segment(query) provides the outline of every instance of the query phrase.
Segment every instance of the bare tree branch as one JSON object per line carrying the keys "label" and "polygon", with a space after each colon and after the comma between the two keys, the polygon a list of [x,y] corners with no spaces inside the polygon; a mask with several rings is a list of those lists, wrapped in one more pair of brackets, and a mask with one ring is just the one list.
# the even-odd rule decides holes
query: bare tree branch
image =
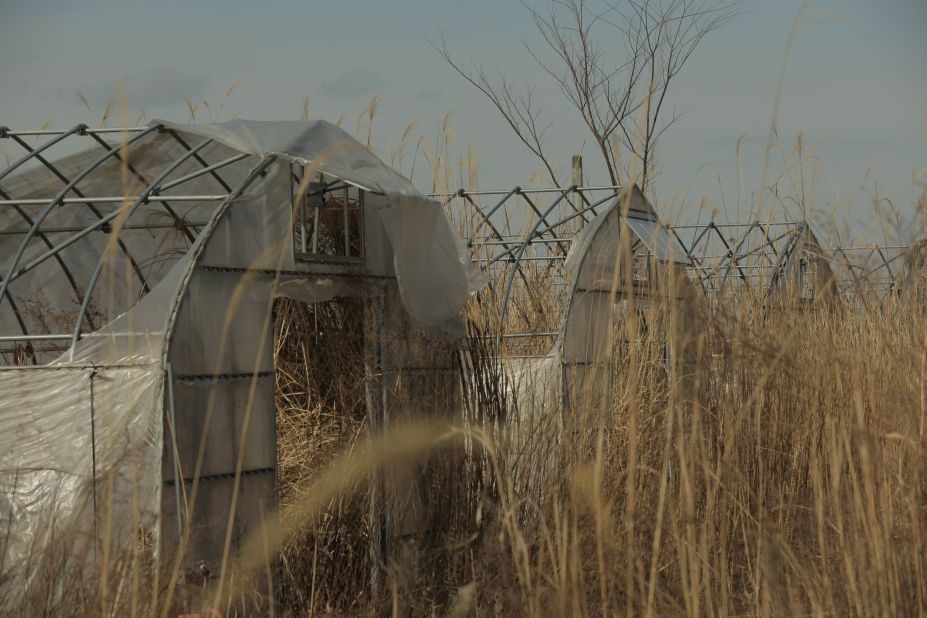
{"label": "bare tree branch", "polygon": [[[730,22],[739,12],[740,0],[551,0],[546,9],[541,10],[525,5],[543,42],[539,49],[525,43],[525,48],[543,71],[556,83],[568,103],[578,112],[596,145],[612,184],[619,184],[622,176],[635,178],[645,191],[655,174],[654,153],[660,138],[680,118],[674,111],[666,121],[664,113],[671,85],[706,35]],[[520,95],[504,76],[492,81],[480,67],[466,71],[452,58],[442,35],[441,44],[434,46],[452,68],[489,98],[521,141],[542,161],[554,182],[558,179],[544,149],[544,136],[551,124],[540,124],[540,110],[529,87]],[[621,171],[616,145],[632,156]]]}
{"label": "bare tree branch", "polygon": [[534,91],[532,87],[527,87],[519,94],[511,82],[501,75],[495,80],[489,77],[483,68],[475,66],[470,70],[465,69],[450,55],[443,34],[439,44],[431,44],[444,59],[457,73],[481,92],[492,102],[519,140],[541,161],[554,184],[560,184],[554,168],[544,150],[545,136],[552,123],[542,123],[540,119],[541,111],[534,101]]}

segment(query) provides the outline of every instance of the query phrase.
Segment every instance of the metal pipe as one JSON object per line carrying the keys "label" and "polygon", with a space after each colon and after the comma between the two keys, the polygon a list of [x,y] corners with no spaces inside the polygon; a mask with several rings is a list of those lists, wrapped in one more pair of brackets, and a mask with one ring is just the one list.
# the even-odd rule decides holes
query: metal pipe
{"label": "metal pipe", "polygon": [[[70,237],[66,240],[33,260],[21,268],[10,277],[10,281],[14,280],[23,275],[48,259],[56,255],[69,246],[96,230],[107,225],[120,214],[121,210],[116,210],[108,215],[96,221],[76,234]],[[143,229],[150,229],[148,226]]]}
{"label": "metal pipe", "polygon": [[600,205],[607,201],[616,198],[617,194],[607,195],[595,203],[584,209],[560,220],[549,227],[537,233],[540,234],[545,234],[551,231],[555,228],[562,225],[567,222],[572,220],[579,216],[580,213],[591,211],[595,212],[595,207]]}
{"label": "metal pipe", "polygon": [[[523,333],[510,333],[502,334],[501,337],[505,339],[512,338],[550,337],[555,337],[559,335],[559,331],[547,331],[545,332]],[[475,338],[478,339],[492,339],[498,335],[481,335]]]}
{"label": "metal pipe", "polygon": [[730,228],[751,227],[755,225],[759,227],[784,226],[796,226],[801,225],[801,222],[785,221],[787,222],[768,222],[764,223],[756,222],[741,224],[718,224],[713,222],[706,224],[669,225],[667,227],[678,229],[700,229],[709,227],[713,227],[717,229]]}
{"label": "metal pipe", "polygon": [[[122,227],[126,230],[142,230],[173,229],[177,226],[171,223],[161,223],[159,224],[127,224]],[[46,234],[71,233],[80,232],[86,228],[75,226],[67,226],[65,227],[44,228],[37,231],[37,234]],[[0,235],[15,235],[26,234],[30,231],[27,229],[13,230],[8,229],[4,230],[0,230]],[[186,226],[191,227],[200,227],[208,223],[201,221],[195,221],[193,222],[186,222]]]}
{"label": "metal pipe", "polygon": [[293,197],[299,197],[300,221],[301,230],[300,247],[302,253],[307,253],[308,246],[307,243],[307,237],[306,214],[305,210],[308,196],[304,195],[301,196],[297,195]]}
{"label": "metal pipe", "polygon": [[366,256],[365,252],[366,242],[365,215],[365,191],[358,188],[358,235],[360,251],[358,256],[363,260]]}
{"label": "metal pipe", "polygon": [[479,205],[469,197],[465,197],[466,201],[470,203],[477,213],[481,216],[483,221],[489,228],[492,233],[500,242],[505,240],[501,233],[487,216],[483,212]]}
{"label": "metal pipe", "polygon": [[[520,192],[521,188],[517,186],[503,196],[503,198],[485,214],[480,211],[480,215],[482,216],[482,222],[476,226],[472,235],[475,235],[482,225],[483,223],[488,222],[491,216],[513,195]],[[466,194],[462,192],[462,188],[458,193],[458,195],[465,196]],[[469,201],[473,204],[472,200]]]}
{"label": "metal pipe", "polygon": [[[32,150],[12,164],[0,173],[0,181],[22,165],[42,152],[73,134],[86,131],[86,125],[80,124],[67,131],[60,132],[56,138],[51,140]],[[0,138],[14,135],[4,127],[0,127]]]}
{"label": "metal pipe", "polygon": [[[105,153],[77,175],[49,202],[34,221],[29,233],[21,242],[11,261],[4,279],[0,284],[0,299],[6,292],[10,278],[16,270],[29,242],[51,212],[68,193],[82,180],[116,153],[115,149]],[[150,127],[147,131],[140,133],[127,142],[126,146],[142,138],[151,132],[159,130],[160,125]],[[85,303],[89,296],[84,296]],[[80,329],[80,321],[76,328]]]}
{"label": "metal pipe", "polygon": [[349,258],[351,254],[350,240],[349,217],[348,207],[349,197],[349,190],[347,186],[345,186],[343,192],[343,203],[342,207],[343,217],[343,233],[345,249],[344,255]]}
{"label": "metal pipe", "polygon": [[[70,135],[73,130],[62,130],[51,129],[47,130],[14,130],[0,131],[0,138],[8,136],[32,136],[55,135]],[[98,128],[92,129],[83,124],[84,128],[80,133],[83,135],[95,134],[126,133],[144,131],[150,127],[129,127],[107,128]]]}
{"label": "metal pipe", "polygon": [[[738,268],[743,269],[768,269],[773,270],[777,267],[774,265],[761,264],[757,265],[738,265]],[[719,267],[698,265],[694,265],[689,268],[696,269],[706,271],[719,271],[715,273],[718,276],[722,276]]]}
{"label": "metal pipe", "polygon": [[[518,265],[528,245],[527,241],[534,237],[546,215],[550,213],[569,192],[569,190],[563,192],[558,199],[553,202],[547,209],[542,216],[537,219],[534,224],[525,241],[520,246],[515,257],[515,266],[507,277],[505,292],[503,297],[499,323],[500,329],[504,327],[508,309],[508,305],[515,277],[514,273],[519,271]],[[497,337],[496,344],[496,349],[497,355],[501,353],[501,338]]]}
{"label": "metal pipe", "polygon": [[731,261],[733,261],[733,264],[738,266],[738,270],[740,271],[741,277],[745,279],[745,274],[737,263],[737,253],[740,247],[747,239],[751,230],[758,224],[751,224],[747,232],[739,241],[735,247],[731,248],[719,232],[719,237],[724,245],[728,248],[728,252],[731,257],[726,270],[724,278],[722,282],[722,288],[726,281],[731,269]]}
{"label": "metal pipe", "polygon": [[252,155],[248,153],[242,153],[186,175],[170,182],[162,186],[162,191],[165,191],[173,187],[198,177],[215,171]]}
{"label": "metal pipe", "polygon": [[[522,193],[521,195],[531,208],[538,216],[544,225],[548,226],[546,230],[535,234],[539,236],[549,232],[553,236],[552,232],[553,228],[546,219],[546,215],[550,213],[550,209],[542,213],[530,198],[529,196]],[[571,187],[563,192],[551,206],[556,206],[571,192],[575,190],[575,187]],[[560,250],[566,254],[566,248],[559,244]]]}
{"label": "metal pipe", "polygon": [[[183,483],[183,476],[179,459],[179,451],[176,438],[176,428],[177,428],[173,382],[172,365],[168,362],[166,365],[166,377],[168,397],[168,402],[171,426],[171,439],[173,451],[174,475],[175,481],[174,485],[177,517],[178,533],[178,539],[183,539],[183,515],[185,508],[181,501],[181,486]],[[180,577],[185,577],[182,573]]]}
{"label": "metal pipe", "polygon": [[[561,261],[566,259],[566,255],[560,255],[558,256],[536,256],[522,257],[520,261]],[[508,257],[503,259],[495,260],[492,262],[493,264],[501,262],[504,263],[512,263],[516,261],[514,257]],[[478,258],[471,258],[471,261],[477,263],[481,262],[482,260]]]}
{"label": "metal pipe", "polygon": [[[467,191],[459,190],[455,192],[438,192],[424,194],[428,197],[454,196],[458,196],[505,195],[510,191],[499,190],[477,191]],[[557,193],[572,189],[570,187],[553,187],[542,189],[521,189],[518,193],[527,194]],[[593,186],[575,187],[576,191],[619,190],[625,187],[621,185],[606,185],[604,186]]]}
{"label": "metal pipe", "polygon": [[[135,201],[128,210],[124,220],[128,220],[139,206],[147,201],[150,195],[160,190],[160,183],[184,163],[197,155],[199,151],[212,142],[210,138],[185,153],[164,170]],[[86,288],[82,305],[77,318],[71,348],[71,356],[73,360],[74,349],[81,336],[81,326],[89,307],[91,297],[101,274],[106,257],[106,250],[98,258],[96,267]],[[115,232],[117,239],[121,231],[117,225]]]}
{"label": "metal pipe", "polygon": [[21,335],[0,336],[0,342],[32,341],[61,340],[66,340],[71,338],[72,334],[48,334],[44,335],[26,334]]}
{"label": "metal pipe", "polygon": [[850,251],[860,251],[867,250],[872,251],[876,249],[899,249],[904,250],[909,248],[909,245],[878,245],[871,247],[841,247],[830,249],[822,249],[823,252],[828,253],[832,253]]}
{"label": "metal pipe", "polygon": [[[546,220],[546,216],[569,194],[572,189],[567,189],[542,213],[535,209],[539,216],[532,229],[521,244],[514,248],[521,256],[528,245],[530,240],[545,233],[550,233],[556,225],[550,225]],[[495,257],[487,263],[487,267],[511,253],[514,249],[507,249],[506,251]],[[538,231],[542,222],[549,227],[542,230]],[[566,249],[561,244],[560,249],[565,255]],[[516,264],[519,260],[516,257]]]}
{"label": "metal pipe", "polygon": [[[33,152],[36,159],[66,185],[69,183],[69,179],[51,162],[42,155],[38,153],[34,153],[34,149],[21,137],[16,136],[11,138],[18,143],[22,148],[28,152]],[[143,290],[146,294],[150,289],[146,278],[137,262],[125,244],[120,240],[118,244],[120,249],[130,262],[132,268],[140,282]],[[101,211],[92,203],[88,203],[84,204],[98,220],[103,218]],[[72,190],[77,197],[82,198],[86,197],[83,192],[75,186]],[[164,203],[164,208],[173,216],[175,220],[179,219],[168,204]],[[10,195],[0,195],[5,199],[9,199]],[[97,136],[93,136],[94,140],[103,141]],[[80,295],[78,292],[77,296],[79,299]]]}
{"label": "metal pipe", "polygon": [[[59,257],[56,260],[77,299],[81,299],[81,295],[80,290],[73,275],[64,260]],[[12,296],[7,289],[4,295],[15,315],[17,320],[24,332],[27,332],[24,322]],[[34,222],[22,208],[14,206],[13,210],[16,211],[28,226],[32,226]],[[39,233],[36,235],[48,249],[53,246],[51,242],[45,234]],[[8,194],[0,189],[0,198],[9,198]]]}
{"label": "metal pipe", "polygon": [[[144,174],[135,168],[128,159],[124,161],[120,153],[117,152],[114,156],[115,160],[121,165],[124,163],[126,170],[142,183],[143,186],[147,185],[148,181]],[[107,151],[119,150],[96,134],[90,134],[93,140],[102,148]],[[183,220],[173,209],[166,200],[162,204],[166,212],[179,224]],[[194,241],[194,236],[187,228],[182,228],[184,234],[191,243]],[[147,281],[144,285],[146,293],[148,289]],[[75,190],[78,196],[83,197],[83,195]],[[140,269],[136,269],[141,277],[141,273]],[[120,241],[120,247],[122,247],[122,241]]]}
{"label": "metal pipe", "polygon": [[[566,242],[572,242],[574,238],[567,238],[538,238],[530,240],[530,244],[544,244]],[[511,245],[513,241],[471,241],[471,246],[476,246],[499,245],[507,246]]]}
{"label": "metal pipe", "polygon": [[[190,145],[174,130],[168,130],[167,133],[188,152],[191,150]],[[231,188],[219,174],[215,171],[211,171],[210,174],[219,184],[223,190],[227,193],[231,192]],[[208,168],[210,164],[198,154],[194,154],[194,159],[204,168]]]}
{"label": "metal pipe", "polygon": [[[190,202],[195,201],[215,201],[225,199],[229,194],[215,194],[213,195],[166,195],[150,196],[146,201],[151,202],[182,201]],[[81,204],[93,202],[102,203],[122,203],[134,199],[134,196],[110,197],[53,198],[56,205]],[[29,199],[20,199],[0,200],[0,206],[30,205],[49,204],[49,198],[31,198]]]}
{"label": "metal pipe", "polygon": [[[40,334],[18,335],[6,335],[0,336],[0,342],[35,341],[69,340],[73,338],[73,333],[67,334]],[[121,337],[144,336],[156,336],[162,334],[160,331],[146,332],[98,332],[84,333],[85,337]]]}

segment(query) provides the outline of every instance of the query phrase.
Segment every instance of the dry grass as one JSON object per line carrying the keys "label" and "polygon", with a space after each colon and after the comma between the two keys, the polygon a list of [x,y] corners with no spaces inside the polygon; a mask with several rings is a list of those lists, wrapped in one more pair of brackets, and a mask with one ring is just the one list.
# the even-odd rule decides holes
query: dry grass
{"label": "dry grass", "polygon": [[643,377],[623,382],[614,407],[602,418],[572,411],[566,433],[588,435],[583,452],[572,452],[547,501],[534,506],[538,515],[519,534],[519,543],[507,537],[491,550],[507,557],[511,568],[491,567],[478,574],[477,587],[482,607],[535,615],[921,615],[926,604],[924,535],[927,530],[927,497],[923,480],[927,322],[921,308],[899,305],[871,313],[780,311],[764,319],[750,313],[706,329],[703,347],[710,362],[698,367],[694,397],[666,396],[648,383],[650,374],[625,366],[626,375]]}
{"label": "dry grass", "polygon": [[[402,593],[388,580],[382,599],[370,598],[366,473],[338,469],[368,452],[357,317],[348,305],[307,307],[281,300],[276,310],[280,486],[284,534],[275,599],[284,615],[355,614],[406,607],[434,615],[492,615],[827,616],[924,615],[927,609],[927,317],[924,304],[911,295],[844,309],[787,307],[758,313],[752,302],[728,303],[726,315],[706,315],[700,331],[700,362],[687,389],[658,370],[648,351],[661,347],[645,340],[613,363],[613,405],[604,414],[572,409],[564,418],[564,436],[575,436],[541,500],[528,500],[516,491],[498,461],[505,456],[504,409],[499,400],[497,367],[479,349],[471,352],[483,396],[471,398],[466,418],[452,420],[468,440],[430,461],[427,471],[430,514],[422,534],[429,538],[416,589]],[[37,615],[65,613],[159,614],[164,600],[146,585],[135,598],[123,592],[138,575],[134,570],[113,583],[109,600],[101,603],[99,589],[52,591],[28,607]],[[415,459],[425,448],[419,440],[402,456]],[[286,522],[290,512],[300,514],[298,533]]]}
{"label": "dry grass", "polygon": [[[465,542],[465,559],[447,562],[439,574],[444,596],[431,589],[412,605],[422,612],[458,610],[460,615],[809,615],[824,616],[921,615],[927,612],[927,504],[925,424],[927,420],[927,318],[922,305],[904,297],[853,309],[782,307],[763,316],[751,303],[728,305],[729,314],[708,316],[700,335],[701,359],[687,391],[657,370],[646,350],[660,348],[645,340],[636,351],[612,364],[617,377],[612,408],[603,414],[574,409],[565,417],[564,435],[575,436],[543,500],[527,501],[504,476],[494,476],[495,491],[481,494],[479,527]],[[292,578],[293,615],[313,615],[325,606],[304,600],[311,590],[348,614],[371,606],[360,559],[355,578],[335,579],[321,561],[301,579]],[[318,445],[350,446],[363,432],[355,419],[346,444],[342,428],[325,432],[334,425],[311,413],[302,427],[319,433],[307,442],[281,442],[282,462],[294,447],[312,462]],[[472,497],[461,498],[450,480],[465,484],[479,475],[457,474],[434,484],[434,501],[445,505],[446,538],[463,537],[458,526],[474,527],[453,517],[453,508],[473,505]],[[345,548],[362,535],[363,519],[358,518],[351,532],[334,543]],[[308,537],[318,539],[336,528],[327,522]],[[485,427],[504,451],[504,436]],[[326,511],[342,513],[340,501]],[[320,545],[314,540],[303,545],[304,551]],[[346,495],[362,495],[352,486]],[[313,577],[317,588],[304,585]]]}
{"label": "dry grass", "polygon": [[[369,445],[364,396],[360,308],[349,302],[308,306],[282,300],[276,305],[275,334],[281,516],[273,533],[280,560],[256,561],[264,570],[277,569],[273,603],[283,615],[421,614],[463,616],[784,616],[927,616],[927,307],[921,298],[908,296],[841,308],[784,306],[764,313],[749,299],[727,303],[724,312],[703,315],[698,338],[699,363],[687,381],[668,379],[655,356],[662,342],[643,339],[612,359],[610,408],[602,412],[576,407],[563,415],[563,456],[538,499],[522,495],[506,473],[506,412],[519,402],[506,400],[499,368],[476,337],[458,367],[468,380],[461,412],[439,433],[394,433],[385,445]],[[167,584],[150,565],[150,548],[144,541],[123,556],[107,582],[56,581],[55,556],[49,556],[36,567],[43,582],[19,609],[29,615],[172,615],[201,591],[192,586],[165,598]],[[429,506],[419,537],[421,554],[412,589],[404,588],[388,564],[381,597],[372,596],[368,486],[371,470],[411,462],[420,467]],[[544,272],[529,270],[510,312],[509,331],[558,329],[559,309]],[[473,301],[470,332],[480,336],[497,326],[497,284]],[[539,448],[525,450],[544,458],[547,435],[537,435]],[[434,443],[453,445],[435,454]]]}
{"label": "dry grass", "polygon": [[[854,616],[927,615],[927,305],[914,294],[837,307],[780,305],[763,312],[750,297],[730,298],[723,308],[703,314],[697,333],[698,362],[686,380],[667,379],[654,333],[616,351],[601,387],[613,389],[607,411],[576,407],[564,413],[554,476],[529,498],[509,476],[506,413],[519,403],[505,398],[503,379],[487,348],[496,313],[492,287],[472,302],[469,345],[457,368],[466,379],[465,404],[439,433],[394,432],[384,445],[371,447],[364,403],[362,301],[344,300],[311,306],[280,299],[275,308],[280,514],[269,548],[280,560],[240,556],[242,567],[257,565],[258,580],[276,569],[274,597],[237,583],[232,598],[242,606],[254,599],[289,616],[406,613],[437,615]],[[167,582],[151,569],[149,548],[143,543],[117,562],[107,582],[56,581],[54,556],[37,563],[42,582],[20,608],[31,615],[168,615],[197,605],[202,589],[186,586],[166,598]],[[368,481],[373,470],[409,464],[418,466],[428,507],[417,535],[420,561],[415,565],[384,564],[382,587],[372,586]],[[545,273],[528,270],[529,288],[542,299],[517,294],[509,330],[556,328],[550,289],[532,285]],[[519,465],[543,467],[549,464],[548,434],[539,431],[531,459]]]}

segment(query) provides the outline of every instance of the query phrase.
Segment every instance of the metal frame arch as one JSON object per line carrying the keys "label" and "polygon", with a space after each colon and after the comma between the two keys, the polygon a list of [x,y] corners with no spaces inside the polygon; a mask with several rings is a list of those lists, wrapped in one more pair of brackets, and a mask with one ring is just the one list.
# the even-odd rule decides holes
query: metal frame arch
{"label": "metal frame arch", "polygon": [[[0,173],[0,180],[4,179],[14,171],[27,162],[52,146],[75,134],[84,134],[89,127],[85,124],[80,124],[67,131],[60,133],[55,137],[37,148],[30,151],[25,155],[13,163]],[[15,136],[7,127],[0,127],[0,139],[11,138]]]}
{"label": "metal frame arch", "polygon": [[[188,160],[194,157],[199,151],[212,142],[210,138],[202,142],[177,159],[150,182],[148,187],[140,194],[126,211],[124,220],[128,221],[141,204],[147,202],[150,196],[159,192],[161,183],[172,173]],[[78,315],[72,340],[71,353],[72,357],[77,343],[80,339],[82,325],[89,307],[90,301],[108,256],[108,247],[104,247],[84,294],[84,298]],[[117,242],[124,226],[120,225],[115,230]],[[121,213],[120,209],[115,213]]]}
{"label": "metal frame arch", "polygon": [[186,297],[192,277],[201,259],[209,240],[212,236],[221,220],[227,212],[232,203],[242,195],[258,177],[263,176],[270,165],[276,161],[277,155],[270,154],[260,159],[244,179],[215,210],[194,244],[188,252],[189,262],[179,281],[168,313],[164,331],[165,344],[162,350],[162,365],[166,365],[168,361],[168,356],[181,304]]}
{"label": "metal frame arch", "polygon": [[[613,212],[620,212],[620,206],[624,196],[620,195],[615,198],[614,204],[600,216],[592,220],[584,230],[584,243],[581,248],[582,254],[577,258],[576,267],[577,276],[571,278],[567,294],[567,302],[561,317],[558,337],[555,343],[555,348],[561,348],[565,337],[569,318],[576,296],[576,292],[579,285],[579,274],[583,269],[591,247],[595,239],[608,219]],[[631,230],[626,224],[623,229]]]}
{"label": "metal frame arch", "polygon": [[[42,152],[72,135],[86,133],[88,127],[84,124],[80,124],[67,131],[59,133],[57,137],[43,144],[37,148],[26,148],[26,154],[0,173],[0,180],[7,177],[14,171],[31,159],[40,156]],[[11,293],[3,284],[6,283],[6,279],[0,283],[0,303],[4,297],[8,302],[24,334],[28,336],[29,332]],[[60,257],[55,257],[58,263],[75,294],[76,298],[82,300],[81,292],[70,270]],[[10,132],[7,127],[0,127],[0,139],[13,139],[18,143],[22,143],[18,135]],[[31,228],[33,220],[18,205],[13,208]],[[44,233],[38,232],[38,236],[50,250],[53,246]],[[5,191],[0,190],[0,197],[7,200],[11,199]],[[33,361],[36,362],[36,358],[33,352]]]}
{"label": "metal frame arch", "polygon": [[[29,231],[20,243],[4,278],[0,283],[0,298],[4,295],[29,243],[39,230],[41,226],[56,206],[60,205],[62,200],[78,183],[89,175],[118,152],[114,149],[107,152],[92,163],[77,175],[57,194],[49,202],[34,221]],[[160,130],[161,125],[155,125],[139,133],[126,142],[126,146],[133,143],[152,132]],[[88,297],[85,293],[84,301]],[[70,135],[70,132],[62,135]],[[56,141],[52,140],[49,144]]]}
{"label": "metal frame arch", "polygon": [[[613,204],[584,228],[582,238],[572,247],[570,278],[565,304],[552,354],[560,361],[563,411],[569,411],[572,394],[588,380],[602,379],[602,375],[594,373],[611,355],[606,335],[615,332],[614,302],[633,299],[634,308],[646,311],[657,311],[667,318],[663,350],[663,364],[667,372],[690,362],[686,345],[698,311],[695,290],[685,270],[691,263],[691,257],[683,249],[683,244],[668,232],[668,227],[661,223],[644,195],[633,185],[628,191],[616,197]],[[666,232],[666,241],[676,244],[667,251],[653,249],[646,238],[628,222],[645,218],[644,213],[632,206],[637,196],[651,210],[646,219]],[[656,261],[652,285],[626,284],[628,262],[624,260],[643,254]],[[601,272],[607,263],[618,272],[619,278],[615,287],[609,271]],[[618,262],[613,261],[616,243],[618,248]],[[592,406],[604,403],[596,399]]]}
{"label": "metal frame arch", "polygon": [[[56,254],[55,258],[75,294],[75,297],[82,301],[82,296],[79,288],[73,275],[62,258]],[[28,225],[32,226],[34,222],[22,208],[18,205],[13,208]],[[54,246],[45,233],[40,231],[36,234],[49,250],[53,250]],[[2,296],[7,299],[19,319],[19,312],[15,308],[12,293],[7,288]],[[0,189],[0,196],[4,199],[9,199],[7,194]],[[17,278],[17,276],[13,276],[10,280]],[[27,330],[24,330],[24,334],[28,334]]]}
{"label": "metal frame arch", "polygon": [[[609,208],[587,224],[583,229],[583,244],[578,246],[574,244],[574,248],[581,251],[581,255],[576,258],[575,276],[571,278],[568,290],[567,302],[562,315],[557,343],[558,347],[566,333],[568,321],[579,286],[580,274],[585,266],[591,248],[599,234],[611,215],[617,213],[619,229],[619,236],[623,233],[631,235],[632,243],[629,247],[633,250],[636,241],[646,245],[637,233],[626,222],[629,217],[622,206],[625,199],[632,199],[637,186],[631,188],[632,193],[627,194],[623,193],[614,198],[614,202]],[[692,258],[684,244],[676,236],[672,236],[687,259],[692,263]],[[671,264],[684,265],[681,262],[656,258],[662,264]],[[672,229],[663,224],[657,219],[649,219],[665,230]],[[642,199],[647,200],[644,196],[640,194]]]}
{"label": "metal frame arch", "polygon": [[[571,387],[574,383],[577,366],[574,358],[563,358],[568,336],[571,332],[570,327],[570,319],[577,301],[580,282],[588,258],[597,238],[612,216],[617,217],[619,244],[624,233],[634,234],[622,215],[622,202],[632,196],[623,193],[616,196],[608,209],[595,218],[584,227],[579,244],[574,244],[571,250],[579,251],[566,294],[566,302],[560,317],[557,337],[552,348],[554,354],[559,361],[560,367],[561,412],[565,414],[570,409]],[[583,370],[587,369],[589,352],[587,350],[581,366]],[[618,291],[614,289],[610,291],[612,298]]]}
{"label": "metal frame arch", "polygon": [[[116,151],[113,158],[121,164],[122,158],[118,148],[114,148],[104,140],[99,137],[96,133],[90,133],[91,137],[105,150],[110,151]],[[126,165],[129,172],[145,185],[149,183],[142,173],[137,170],[129,161]],[[178,225],[183,220],[173,210],[166,201],[161,204]],[[184,232],[191,244],[195,237],[186,228]]]}
{"label": "metal frame arch", "polygon": [[[69,179],[64,175],[56,165],[37,152],[18,135],[9,136],[25,150],[32,153],[35,158],[49,171],[66,185],[69,183]],[[128,259],[145,292],[149,291],[148,283],[137,262],[125,244],[119,239],[119,248]],[[88,201],[83,203],[101,223],[105,217],[92,202]],[[75,195],[82,198],[86,198],[85,194],[75,186],[71,189]],[[90,134],[98,143],[105,144],[105,141],[94,134]],[[144,179],[129,164],[129,169],[142,180]],[[75,284],[76,297],[81,298],[81,296]],[[113,150],[112,146],[106,145],[105,150]],[[117,155],[116,160],[122,161]],[[86,134],[85,130],[80,134]],[[169,209],[166,203],[165,207]]]}
{"label": "metal frame arch", "polygon": [[546,216],[568,195],[576,189],[576,185],[572,185],[561,193],[561,194],[538,218],[523,242],[518,247],[511,273],[507,273],[506,284],[500,312],[499,329],[496,338],[496,351],[497,355],[501,354],[501,342],[505,321],[508,311],[508,306],[515,277],[515,273],[519,271],[521,260],[527,247],[538,232],[538,229],[542,222],[549,226],[546,222]]}

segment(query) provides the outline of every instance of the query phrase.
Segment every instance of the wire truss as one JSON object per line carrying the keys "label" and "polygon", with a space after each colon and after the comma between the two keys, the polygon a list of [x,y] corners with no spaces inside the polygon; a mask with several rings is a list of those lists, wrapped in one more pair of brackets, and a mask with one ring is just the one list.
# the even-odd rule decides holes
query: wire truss
{"label": "wire truss", "polygon": [[[33,362],[61,350],[123,311],[161,279],[171,264],[186,252],[215,208],[229,197],[232,188],[254,164],[250,155],[239,153],[206,139],[185,137],[161,125],[110,129],[93,129],[80,125],[64,131],[13,131],[0,126],[0,146],[14,157],[0,173],[0,266],[0,353],[14,364]],[[36,298],[59,311],[52,315]]]}
{"label": "wire truss", "polygon": [[688,269],[692,279],[697,282],[709,297],[717,297],[722,290],[747,290],[765,293],[781,281],[791,260],[801,246],[804,228],[802,223],[788,222],[742,224],[717,224],[713,222],[706,225],[686,225],[670,226],[671,231],[683,247],[690,262]]}
{"label": "wire truss", "polygon": [[[618,195],[621,186],[571,186],[545,189],[524,189],[518,187],[505,191],[464,191],[430,196],[442,200],[466,241],[473,261],[489,275],[491,283],[486,290],[488,327],[501,332],[507,347],[526,353],[547,351],[558,331],[567,287],[564,261],[578,232],[597,215],[605,211]],[[500,323],[507,313],[504,328]]]}
{"label": "wire truss", "polygon": [[[444,202],[468,243],[472,259],[491,277],[483,312],[491,317],[488,326],[500,332],[509,349],[528,353],[547,349],[558,331],[568,288],[565,259],[577,234],[595,216],[604,211],[619,195],[621,186],[587,187],[572,186],[547,189],[472,192],[463,190],[447,194],[432,194]],[[824,248],[809,223],[801,221],[772,221],[735,224],[670,225],[665,228],[682,253],[690,278],[712,303],[728,294],[750,295],[762,301],[785,289],[802,302],[811,302],[825,294],[856,301],[864,295],[881,297],[901,290],[911,278],[911,251],[904,245]]]}
{"label": "wire truss", "polygon": [[712,301],[727,293],[750,294],[758,298],[768,298],[778,290],[789,287],[801,301],[812,301],[825,293],[834,293],[848,301],[866,294],[880,296],[899,291],[909,276],[910,264],[907,245],[824,248],[807,222],[783,221],[734,224],[678,225],[670,228],[685,250],[690,260],[689,273]]}
{"label": "wire truss", "polygon": [[863,247],[843,247],[824,250],[825,255],[834,267],[837,284],[844,296],[851,296],[855,293],[871,292],[881,296],[899,293],[912,284],[919,271],[923,278],[923,263],[919,267],[912,258],[912,247],[905,245],[884,245]]}

